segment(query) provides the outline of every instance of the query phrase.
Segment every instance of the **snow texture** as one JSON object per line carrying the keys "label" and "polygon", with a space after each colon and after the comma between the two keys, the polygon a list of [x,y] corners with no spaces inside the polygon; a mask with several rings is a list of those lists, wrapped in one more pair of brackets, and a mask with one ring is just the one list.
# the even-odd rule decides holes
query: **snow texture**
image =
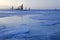
{"label": "snow texture", "polygon": [[43,11],[39,10],[41,11],[34,10],[36,11],[30,10],[32,11],[19,11],[15,10],[13,11],[0,11],[0,39],[2,40],[6,40],[4,39],[9,40],[60,40],[60,11]]}

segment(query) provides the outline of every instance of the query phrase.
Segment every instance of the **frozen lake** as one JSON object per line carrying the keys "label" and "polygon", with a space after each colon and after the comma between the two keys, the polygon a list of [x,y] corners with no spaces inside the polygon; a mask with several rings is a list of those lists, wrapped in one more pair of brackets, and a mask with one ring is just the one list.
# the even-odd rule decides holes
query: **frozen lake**
{"label": "frozen lake", "polygon": [[3,39],[16,40],[60,40],[60,11],[0,11],[0,39],[5,40]]}

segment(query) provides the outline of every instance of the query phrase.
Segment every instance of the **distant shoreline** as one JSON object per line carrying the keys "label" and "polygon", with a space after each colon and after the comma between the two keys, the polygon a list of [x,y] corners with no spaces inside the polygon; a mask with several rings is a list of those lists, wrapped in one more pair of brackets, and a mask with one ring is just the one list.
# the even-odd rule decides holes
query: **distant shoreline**
{"label": "distant shoreline", "polygon": [[60,11],[60,9],[36,9],[24,10],[20,10],[12,9],[14,10],[8,9],[0,9],[0,11]]}

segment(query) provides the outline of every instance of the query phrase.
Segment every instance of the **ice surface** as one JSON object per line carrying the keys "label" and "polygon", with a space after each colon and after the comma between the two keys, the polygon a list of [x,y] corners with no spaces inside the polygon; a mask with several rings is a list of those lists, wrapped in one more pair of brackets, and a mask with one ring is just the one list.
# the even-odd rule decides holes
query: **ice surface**
{"label": "ice surface", "polygon": [[1,24],[0,29],[0,39],[4,39],[17,40],[17,39],[22,40],[60,40],[60,11],[6,11],[2,12],[1,10],[0,15],[1,13],[0,18],[0,26]]}
{"label": "ice surface", "polygon": [[3,29],[3,31],[0,31],[0,38],[10,38],[15,35],[20,34],[18,33],[23,34],[29,32],[29,29],[26,27],[21,27],[23,26],[19,27],[21,26],[17,27],[19,26],[12,28],[13,27],[9,28]]}
{"label": "ice surface", "polygon": [[[23,34],[29,32],[29,29],[27,25],[19,22],[23,21],[19,19],[21,19],[21,17],[15,16],[12,17],[0,18],[0,25],[1,23],[0,30],[0,39],[3,38],[10,38],[14,35],[16,35],[20,33],[21,34]],[[1,31],[1,29],[2,29],[2,30]]]}

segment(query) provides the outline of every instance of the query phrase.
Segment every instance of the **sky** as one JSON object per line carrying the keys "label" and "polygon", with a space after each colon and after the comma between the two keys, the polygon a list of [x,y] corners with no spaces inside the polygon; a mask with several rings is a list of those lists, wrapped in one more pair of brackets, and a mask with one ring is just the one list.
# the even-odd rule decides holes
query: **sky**
{"label": "sky", "polygon": [[19,5],[24,4],[24,8],[28,8],[37,9],[56,9],[54,8],[60,9],[60,0],[0,0],[0,9],[9,8],[11,8],[11,6],[14,6],[14,8],[17,8]]}

